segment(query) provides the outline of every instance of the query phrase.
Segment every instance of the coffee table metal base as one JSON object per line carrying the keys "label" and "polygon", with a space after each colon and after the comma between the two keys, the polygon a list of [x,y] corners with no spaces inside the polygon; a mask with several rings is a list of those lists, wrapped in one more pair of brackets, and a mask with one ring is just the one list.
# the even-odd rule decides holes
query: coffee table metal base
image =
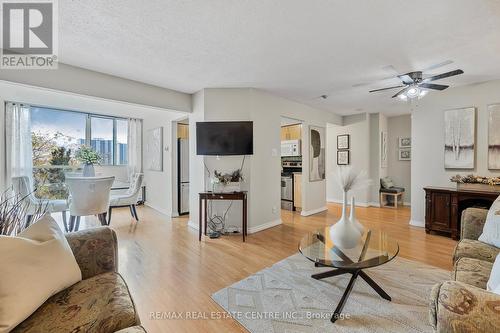
{"label": "coffee table metal base", "polygon": [[[342,297],[333,314],[331,318],[331,322],[333,323],[339,318],[344,306],[345,305],[354,285],[357,278],[360,277],[367,282],[369,286],[373,289],[383,298],[391,302],[391,297],[372,279],[364,272],[360,269],[339,269],[341,268],[329,271],[312,275],[311,277],[318,280],[330,277],[346,274],[352,274],[351,278]],[[323,267],[323,265],[316,263],[315,266],[318,267]]]}

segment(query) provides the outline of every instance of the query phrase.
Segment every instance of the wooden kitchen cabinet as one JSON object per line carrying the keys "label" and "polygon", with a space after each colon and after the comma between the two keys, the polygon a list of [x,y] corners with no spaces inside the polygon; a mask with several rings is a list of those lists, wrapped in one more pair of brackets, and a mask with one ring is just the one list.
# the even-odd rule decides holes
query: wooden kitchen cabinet
{"label": "wooden kitchen cabinet", "polygon": [[297,210],[301,210],[302,206],[302,195],[301,191],[302,179],[302,174],[298,173],[294,173],[294,181],[293,183],[294,191],[293,195],[294,207]]}
{"label": "wooden kitchen cabinet", "polygon": [[294,125],[290,125],[281,127],[281,141],[292,140],[297,140],[301,139],[302,130],[302,126],[301,124],[298,124]]}

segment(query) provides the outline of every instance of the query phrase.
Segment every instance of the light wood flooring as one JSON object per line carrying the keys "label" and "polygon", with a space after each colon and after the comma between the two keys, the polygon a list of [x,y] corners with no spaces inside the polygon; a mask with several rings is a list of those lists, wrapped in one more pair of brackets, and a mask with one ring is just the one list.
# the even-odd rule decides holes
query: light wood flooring
{"label": "light wood flooring", "polygon": [[[207,238],[198,243],[198,232],[187,225],[187,217],[169,218],[148,207],[141,207],[137,209],[142,222],[135,224],[131,218],[128,208],[113,210],[113,220],[111,226],[117,231],[119,244],[119,270],[127,282],[136,303],[143,326],[151,333],[160,332],[247,332],[236,321],[228,318],[222,319],[184,319],[187,315],[195,316],[208,315],[212,312],[222,313],[222,309],[210,298],[212,293],[267,267],[297,252],[297,246],[300,239],[305,233],[337,221],[340,215],[340,205],[329,203],[327,212],[305,218],[296,212],[282,211],[283,224],[249,236],[246,243],[242,243],[240,236],[225,236],[220,239],[211,240]],[[410,211],[407,207],[396,210],[379,208],[357,208],[357,216],[365,226],[376,229],[382,229],[398,240],[400,247],[399,256],[445,269],[450,270],[452,266],[451,255],[456,242],[446,237],[426,234],[423,228],[409,226]],[[151,313],[168,313],[177,312],[182,314],[183,319],[151,319]],[[86,227],[97,225],[97,220],[88,217],[81,226]]]}

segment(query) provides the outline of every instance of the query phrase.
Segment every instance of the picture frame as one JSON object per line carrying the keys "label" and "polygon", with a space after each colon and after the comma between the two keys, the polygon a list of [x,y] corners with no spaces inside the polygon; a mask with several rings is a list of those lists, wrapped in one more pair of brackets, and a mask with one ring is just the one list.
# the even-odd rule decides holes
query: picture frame
{"label": "picture frame", "polygon": [[321,181],[325,180],[326,176],[326,128],[317,126],[310,125],[309,128],[309,181],[312,182]]}
{"label": "picture frame", "polygon": [[456,169],[460,170],[475,169],[476,143],[476,107],[465,107],[467,108],[450,109],[444,111],[444,155],[445,169]]}
{"label": "picture frame", "polygon": [[344,134],[342,135],[338,135],[337,138],[337,149],[340,150],[350,149],[350,135],[348,134]]}
{"label": "picture frame", "polygon": [[500,134],[498,130],[500,127],[500,104],[491,104],[487,106],[488,112],[488,170],[500,170]]}
{"label": "picture frame", "polygon": [[350,151],[348,150],[340,150],[338,151],[337,152],[337,165],[349,165],[350,163]]}
{"label": "picture frame", "polygon": [[398,137],[399,147],[400,148],[410,148],[411,146],[411,137]]}
{"label": "picture frame", "polygon": [[163,171],[163,127],[159,127],[148,130],[146,134],[145,164],[147,170],[158,171]]}
{"label": "picture frame", "polygon": [[399,155],[398,153],[399,159],[399,161],[411,161],[411,149],[406,148],[404,149],[399,149]]}

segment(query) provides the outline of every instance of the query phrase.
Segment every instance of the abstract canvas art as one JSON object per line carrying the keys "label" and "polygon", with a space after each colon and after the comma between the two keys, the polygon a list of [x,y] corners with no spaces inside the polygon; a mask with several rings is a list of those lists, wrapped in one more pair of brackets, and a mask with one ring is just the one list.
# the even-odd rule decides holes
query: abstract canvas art
{"label": "abstract canvas art", "polygon": [[467,108],[448,110],[444,112],[445,120],[445,142],[444,151],[445,169],[473,169],[475,164],[475,108],[471,107],[472,108]]}
{"label": "abstract canvas art", "polygon": [[309,129],[310,148],[309,151],[309,181],[313,182],[316,181],[320,181],[325,179],[325,161],[326,163],[325,154],[325,128],[314,126],[310,126]]}
{"label": "abstract canvas art", "polygon": [[147,131],[146,143],[146,169],[156,171],[163,171],[163,127],[158,127]]}
{"label": "abstract canvas art", "polygon": [[387,168],[388,164],[387,155],[387,133],[386,131],[382,131],[381,134],[380,145],[381,143],[380,152],[381,153],[380,160],[381,168]]}
{"label": "abstract canvas art", "polygon": [[489,113],[488,134],[488,169],[495,170],[500,170],[500,104],[496,104],[494,105],[489,105],[488,108]]}

